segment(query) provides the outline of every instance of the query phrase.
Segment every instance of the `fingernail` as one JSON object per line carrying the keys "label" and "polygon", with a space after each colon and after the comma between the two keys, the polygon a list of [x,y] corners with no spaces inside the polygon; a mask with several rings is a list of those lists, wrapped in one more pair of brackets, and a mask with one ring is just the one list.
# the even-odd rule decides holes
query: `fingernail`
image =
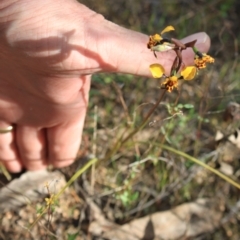
{"label": "fingernail", "polygon": [[198,32],[200,33],[196,33],[191,35],[187,37],[182,40],[184,42],[188,42],[190,41],[197,40],[197,43],[196,44],[206,43],[209,39],[209,36],[204,32]]}
{"label": "fingernail", "polygon": [[199,33],[198,34],[198,43],[206,43],[208,41],[209,37],[205,32],[201,32]]}

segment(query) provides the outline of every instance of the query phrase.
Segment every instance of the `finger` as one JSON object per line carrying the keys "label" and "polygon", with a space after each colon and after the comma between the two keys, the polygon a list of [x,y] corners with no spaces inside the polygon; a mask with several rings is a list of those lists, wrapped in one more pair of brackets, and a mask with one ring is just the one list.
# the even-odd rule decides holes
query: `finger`
{"label": "finger", "polygon": [[46,138],[45,134],[44,129],[38,129],[33,127],[27,126],[18,126],[17,130],[16,131],[16,135],[17,145],[19,153],[19,156],[25,168],[29,170],[37,170],[46,168],[47,164],[46,159]]}
{"label": "finger", "polygon": [[79,111],[79,115],[75,121],[68,122],[52,128],[49,128],[47,132],[48,144],[48,158],[49,162],[55,167],[59,167],[58,168],[67,166],[73,163],[75,159],[80,146],[85,116],[86,112],[85,107]]}
{"label": "finger", "polygon": [[78,106],[76,110],[74,107],[74,114],[72,118],[68,121],[51,128],[47,128],[48,155],[48,162],[52,164],[53,166],[58,167],[62,167],[70,165],[74,161],[80,146],[83,128],[87,109],[88,99],[91,79],[90,76],[84,76],[80,78],[85,83],[82,87],[79,92],[79,103],[82,104]]}
{"label": "finger", "polygon": [[[107,21],[99,27],[101,28],[90,29],[88,35],[90,39],[93,36],[99,36],[99,43],[97,51],[100,55],[103,61],[100,61],[101,67],[103,71],[114,71],[145,76],[151,76],[149,69],[149,65],[157,62],[163,65],[167,72],[169,71],[172,65],[173,60],[176,55],[174,51],[170,51],[161,53],[158,53],[158,59],[155,58],[153,53],[147,47],[147,43],[149,39],[149,36],[133,31],[123,28],[112,23]],[[195,34],[185,38],[185,41],[189,41],[186,39],[197,39],[196,47],[200,50],[204,52],[208,52],[210,45],[210,39],[206,33],[202,32],[202,33]],[[193,53],[188,48],[183,55],[183,61],[189,63],[191,58],[193,57]],[[89,41],[90,43],[97,40],[91,39]]]}
{"label": "finger", "polygon": [[[20,172],[22,169],[22,165],[18,157],[17,149],[14,140],[14,133],[16,126],[15,126],[12,131],[3,133],[4,131],[1,131],[2,133],[0,133],[0,160],[4,165],[10,172]],[[12,125],[6,123],[2,121],[0,121],[0,129],[2,130],[7,129],[7,128]]]}

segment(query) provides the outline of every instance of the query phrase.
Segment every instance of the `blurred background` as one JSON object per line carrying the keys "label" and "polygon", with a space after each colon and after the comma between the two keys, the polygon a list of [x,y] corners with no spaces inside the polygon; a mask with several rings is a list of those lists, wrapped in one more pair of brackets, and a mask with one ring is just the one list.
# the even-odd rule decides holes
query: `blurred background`
{"label": "blurred background", "polygon": [[[122,224],[139,217],[162,210],[167,210],[180,204],[193,201],[200,198],[207,198],[214,199],[217,206],[221,206],[222,219],[217,228],[210,232],[203,233],[192,239],[240,239],[239,190],[213,174],[178,155],[162,149],[158,144],[165,144],[201,160],[239,182],[239,167],[238,128],[240,93],[240,65],[239,58],[240,22],[240,2],[236,0],[156,0],[120,0],[116,1],[106,0],[82,0],[81,2],[102,15],[107,19],[125,27],[150,35],[161,32],[166,26],[171,25],[175,28],[174,37],[179,39],[196,32],[204,31],[208,33],[212,41],[211,48],[209,54],[215,58],[215,63],[200,73],[194,81],[184,82],[178,90],[166,95],[147,126],[105,163],[94,169],[97,173],[94,186],[94,194],[100,196],[101,206],[107,216],[111,215],[116,223]],[[103,158],[121,133],[133,125],[138,125],[156,100],[161,92],[159,85],[155,80],[128,75],[114,74],[100,74],[93,76],[89,112],[85,132],[88,143],[87,148],[91,153],[93,143],[96,156]],[[91,137],[94,131],[94,120],[97,116],[97,139]],[[113,193],[104,195],[106,191]],[[221,132],[221,137],[215,137]],[[131,167],[134,162],[136,167]],[[228,137],[233,138],[231,142]]]}

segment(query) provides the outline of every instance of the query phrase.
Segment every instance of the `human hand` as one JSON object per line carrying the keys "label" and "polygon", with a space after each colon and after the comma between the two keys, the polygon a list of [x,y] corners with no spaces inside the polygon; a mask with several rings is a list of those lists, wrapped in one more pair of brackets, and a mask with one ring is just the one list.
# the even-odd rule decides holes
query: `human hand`
{"label": "human hand", "polygon": [[[24,168],[31,170],[45,168],[49,163],[56,167],[63,167],[72,163],[79,148],[88,101],[91,74],[98,72],[119,72],[147,76],[151,76],[149,65],[158,61],[169,72],[175,55],[174,51],[159,53],[157,60],[147,48],[148,36],[123,28],[104,19],[101,15],[97,14],[74,0],[48,0],[42,1],[20,0],[1,0],[0,5],[0,68],[1,72],[0,83],[0,129],[4,129],[10,125],[14,125],[14,130],[0,135],[0,159],[9,171],[17,172]],[[198,40],[196,46],[200,51],[205,52],[209,49],[210,43],[209,37],[204,33],[199,33],[188,37],[182,41]],[[187,49],[183,54],[184,64],[193,64],[193,52]]]}

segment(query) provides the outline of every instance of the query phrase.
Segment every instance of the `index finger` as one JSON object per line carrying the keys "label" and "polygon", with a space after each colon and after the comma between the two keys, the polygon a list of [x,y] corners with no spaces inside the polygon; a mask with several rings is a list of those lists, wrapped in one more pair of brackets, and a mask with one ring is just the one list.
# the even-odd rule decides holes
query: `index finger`
{"label": "index finger", "polygon": [[[158,58],[156,59],[153,53],[147,47],[149,37],[146,35],[141,33],[126,29],[115,24],[105,20],[104,24],[100,25],[103,27],[101,27],[94,31],[98,32],[96,35],[100,36],[98,43],[98,52],[103,60],[100,64],[99,68],[105,72],[117,72],[137,75],[146,76],[150,77],[149,65],[154,63],[158,63],[162,65],[165,69],[167,73],[170,71],[173,61],[176,55],[174,51],[162,52],[157,54]],[[197,41],[195,46],[202,52],[207,52],[210,47],[210,39],[208,35],[204,32],[200,32],[189,36],[181,40],[184,42],[188,42],[196,39]],[[189,65],[193,64],[194,52],[189,48],[183,51],[183,61],[185,65]]]}

